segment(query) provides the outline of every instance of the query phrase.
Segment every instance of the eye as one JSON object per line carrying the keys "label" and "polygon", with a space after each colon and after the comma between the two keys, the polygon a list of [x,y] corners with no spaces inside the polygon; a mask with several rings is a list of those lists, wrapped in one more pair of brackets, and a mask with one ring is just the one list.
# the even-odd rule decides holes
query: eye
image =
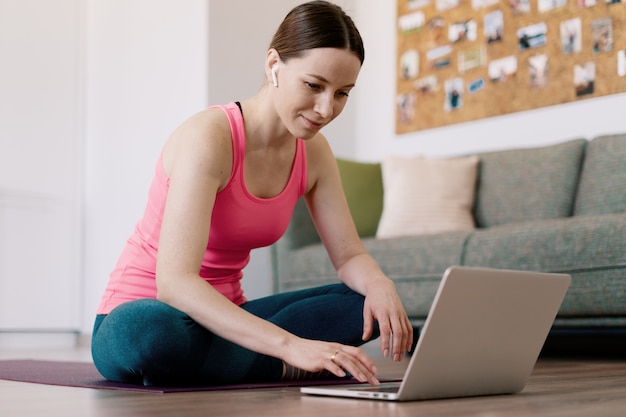
{"label": "eye", "polygon": [[305,83],[309,89],[319,91],[317,90],[321,90],[321,86],[318,84],[309,82],[305,82]]}
{"label": "eye", "polygon": [[337,91],[337,93],[336,94],[342,97],[347,97],[345,98],[349,97],[349,92],[347,91]]}

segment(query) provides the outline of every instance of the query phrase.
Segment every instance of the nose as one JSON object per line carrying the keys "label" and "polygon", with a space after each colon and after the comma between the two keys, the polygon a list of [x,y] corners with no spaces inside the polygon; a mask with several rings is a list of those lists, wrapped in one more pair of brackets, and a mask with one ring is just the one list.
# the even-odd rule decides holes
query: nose
{"label": "nose", "polygon": [[334,97],[330,94],[320,94],[317,98],[315,105],[314,111],[318,114],[324,119],[328,119],[332,117],[334,110]]}

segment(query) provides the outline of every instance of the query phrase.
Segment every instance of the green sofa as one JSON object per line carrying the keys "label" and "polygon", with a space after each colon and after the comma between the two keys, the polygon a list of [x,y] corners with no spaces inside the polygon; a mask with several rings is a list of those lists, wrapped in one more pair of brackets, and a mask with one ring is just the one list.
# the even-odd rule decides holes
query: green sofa
{"label": "green sofa", "polygon": [[[382,210],[383,193],[381,164],[337,160],[349,205],[364,245],[395,284],[411,320],[417,328],[425,320],[443,273],[450,265],[459,265],[569,273],[573,280],[559,313],[555,327],[626,328],[626,133],[588,139],[574,139],[544,147],[507,150],[479,154],[473,213],[476,229],[380,239],[375,238],[376,226]],[[337,276],[320,241],[302,199],[297,205],[286,234],[272,248],[274,291],[286,291],[337,282]]]}

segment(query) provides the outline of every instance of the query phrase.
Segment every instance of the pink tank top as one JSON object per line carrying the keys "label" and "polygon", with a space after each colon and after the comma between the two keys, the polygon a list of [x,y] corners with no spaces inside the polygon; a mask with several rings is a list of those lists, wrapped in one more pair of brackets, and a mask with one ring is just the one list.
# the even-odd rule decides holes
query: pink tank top
{"label": "pink tank top", "polygon": [[[251,249],[272,245],[281,237],[287,228],[296,202],[305,192],[307,179],[305,146],[303,140],[297,139],[296,150],[292,171],[286,187],[280,194],[272,198],[259,198],[251,194],[245,186],[244,177],[245,135],[243,117],[235,102],[224,106],[214,106],[223,109],[228,117],[232,134],[233,162],[231,177],[225,188],[217,194],[212,216],[209,240],[200,269],[199,275],[235,304],[240,305],[246,301],[241,285],[242,271],[249,261]],[[125,302],[145,298],[156,298],[156,263],[160,230],[169,184],[169,179],[159,158],[153,180],[149,190],[148,200],[143,217],[137,224],[111,274],[97,313],[108,314],[112,309]]]}

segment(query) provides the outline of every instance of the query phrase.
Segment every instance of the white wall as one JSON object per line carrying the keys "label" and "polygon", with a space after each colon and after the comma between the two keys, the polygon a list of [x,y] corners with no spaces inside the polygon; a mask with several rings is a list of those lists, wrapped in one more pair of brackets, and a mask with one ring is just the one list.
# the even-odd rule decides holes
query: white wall
{"label": "white wall", "polygon": [[389,154],[441,156],[521,146],[538,146],[578,137],[592,138],[597,135],[608,133],[626,132],[623,114],[626,103],[626,94],[620,94],[513,114],[402,135],[395,135],[395,116],[394,112],[396,68],[396,7],[395,2],[372,0],[360,0],[355,2],[358,24],[365,42],[366,61],[359,77],[358,87],[353,95],[357,101],[355,159],[378,161],[381,155]]}
{"label": "white wall", "polygon": [[83,332],[90,333],[96,307],[109,275],[125,242],[143,211],[149,185],[161,147],[173,129],[185,119],[208,104],[207,94],[208,36],[207,26],[208,6],[205,0],[87,0],[87,108],[85,170],[85,251]]}
{"label": "white wall", "polygon": [[36,0],[0,0],[0,347],[23,343],[26,331],[34,334],[28,340],[39,342],[42,333],[49,344],[72,342],[80,321],[81,249],[82,165],[84,77],[83,30],[83,6],[80,0],[58,0],[51,2]]}

